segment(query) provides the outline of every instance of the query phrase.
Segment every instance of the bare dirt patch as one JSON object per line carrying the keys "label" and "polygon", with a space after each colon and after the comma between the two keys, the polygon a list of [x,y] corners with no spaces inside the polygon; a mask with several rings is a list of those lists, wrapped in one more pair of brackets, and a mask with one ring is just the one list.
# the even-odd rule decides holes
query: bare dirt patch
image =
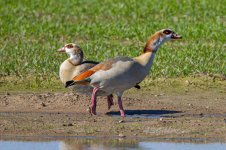
{"label": "bare dirt patch", "polygon": [[123,101],[127,116],[125,119],[118,116],[118,108],[117,103],[108,111],[106,97],[98,97],[97,111],[98,115],[94,116],[90,115],[87,110],[90,104],[90,97],[78,95],[70,92],[66,93],[6,93],[0,95],[0,135],[29,135],[72,136],[99,136],[154,137],[174,138],[177,137],[210,138],[217,138],[226,139],[226,99],[225,92],[221,89],[217,89],[211,88],[203,90],[199,88],[191,88],[191,89],[181,90],[175,89],[176,92],[169,91],[159,92],[147,90],[131,90],[125,94]]}

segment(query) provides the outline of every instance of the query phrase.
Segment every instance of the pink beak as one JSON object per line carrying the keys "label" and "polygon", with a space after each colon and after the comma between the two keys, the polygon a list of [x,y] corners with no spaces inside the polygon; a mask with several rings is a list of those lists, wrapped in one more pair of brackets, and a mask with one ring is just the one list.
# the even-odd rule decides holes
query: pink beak
{"label": "pink beak", "polygon": [[64,47],[57,50],[59,52],[65,52],[65,48]]}

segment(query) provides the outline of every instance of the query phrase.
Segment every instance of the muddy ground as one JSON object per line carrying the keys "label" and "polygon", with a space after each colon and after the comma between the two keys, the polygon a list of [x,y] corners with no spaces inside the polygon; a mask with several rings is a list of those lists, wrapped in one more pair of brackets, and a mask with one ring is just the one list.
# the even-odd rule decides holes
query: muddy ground
{"label": "muddy ground", "polygon": [[[101,137],[106,136],[137,137],[177,138],[179,137],[186,138],[217,138],[226,140],[226,94],[225,86],[219,88],[214,86],[206,88],[186,85],[183,87],[171,87],[166,89],[162,88],[158,89],[144,88],[140,90],[133,89],[125,94],[123,100],[126,111],[127,117],[123,118],[119,116],[117,103],[108,111],[106,97],[98,97],[97,106],[97,116],[91,116],[87,111],[90,104],[90,98],[87,96],[77,95],[71,92],[48,92],[41,93],[5,92],[0,95],[0,136],[60,136],[97,136]],[[116,103],[116,98],[113,99]]]}

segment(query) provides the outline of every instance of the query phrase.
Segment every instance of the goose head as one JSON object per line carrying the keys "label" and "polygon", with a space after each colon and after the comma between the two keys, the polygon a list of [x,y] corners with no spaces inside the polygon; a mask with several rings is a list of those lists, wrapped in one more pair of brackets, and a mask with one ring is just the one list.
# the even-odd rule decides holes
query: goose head
{"label": "goose head", "polygon": [[58,49],[58,52],[63,52],[68,54],[70,58],[69,57],[69,61],[74,65],[77,65],[81,63],[83,60],[84,55],[82,50],[79,46],[74,43],[69,43],[65,45],[62,48]]}
{"label": "goose head", "polygon": [[161,38],[165,39],[166,40],[175,40],[180,39],[183,37],[179,35],[174,32],[173,30],[169,29],[164,29],[160,31]]}
{"label": "goose head", "polygon": [[183,37],[179,35],[172,30],[170,29],[163,29],[159,31],[158,31],[153,35],[149,38],[146,44],[144,49],[144,53],[147,52],[156,52],[161,45],[165,42],[171,40],[177,40],[182,38]]}

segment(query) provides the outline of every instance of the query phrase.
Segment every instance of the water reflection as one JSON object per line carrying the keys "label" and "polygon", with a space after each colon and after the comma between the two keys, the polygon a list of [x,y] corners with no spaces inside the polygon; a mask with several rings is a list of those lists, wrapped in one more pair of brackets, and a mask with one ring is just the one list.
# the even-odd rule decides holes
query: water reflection
{"label": "water reflection", "polygon": [[159,141],[152,141],[137,139],[110,139],[106,138],[106,139],[101,138],[97,139],[91,138],[83,138],[61,139],[55,139],[55,141],[52,139],[41,139],[43,138],[34,140],[36,141],[31,141],[34,139],[26,139],[20,140],[22,139],[14,140],[3,140],[1,137],[0,145],[0,149],[3,150],[138,150],[161,150],[165,149],[170,150],[189,150],[193,149],[198,150],[225,150],[226,148],[226,143],[222,143],[218,142],[214,143],[204,143],[207,141],[199,140],[192,140],[193,143],[175,140],[171,141],[170,139],[163,139]]}
{"label": "water reflection", "polygon": [[82,140],[75,141],[73,140],[69,141],[65,141],[63,150],[72,150],[76,149],[81,150],[128,150],[134,150],[138,149],[138,141],[134,140],[129,140],[117,139],[111,140],[113,139],[108,139],[94,140],[90,139],[88,140]]}

